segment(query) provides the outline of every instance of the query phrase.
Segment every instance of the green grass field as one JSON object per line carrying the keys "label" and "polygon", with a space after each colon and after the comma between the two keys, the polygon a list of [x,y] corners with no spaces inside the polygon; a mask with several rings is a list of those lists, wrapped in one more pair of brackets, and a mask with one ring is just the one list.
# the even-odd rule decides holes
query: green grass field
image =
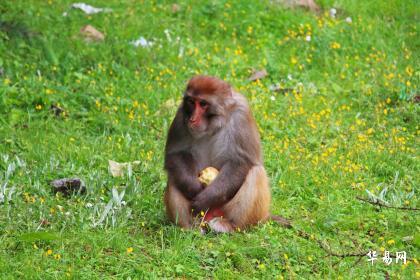
{"label": "green grass field", "polygon": [[[419,208],[418,189],[419,183],[419,46],[418,25],[419,5],[413,0],[372,1],[338,0],[316,1],[323,8],[319,14],[299,9],[286,9],[276,1],[179,1],[175,7],[170,1],[88,1],[93,6],[111,8],[112,12],[87,15],[76,9],[69,10],[72,1],[3,0],[0,6],[0,279],[158,279],[162,278],[199,279],[415,279],[420,277],[419,256],[419,211],[380,207],[358,200],[378,198],[392,207]],[[293,219],[295,230],[285,229],[271,223],[230,235],[201,235],[198,231],[184,231],[167,222],[162,199],[166,178],[163,168],[163,150],[167,131],[188,78],[198,73],[218,76],[228,81],[248,98],[261,132],[265,165],[270,178],[273,197],[272,212]],[[51,193],[50,180],[76,176],[85,182],[88,193],[67,198]],[[109,159],[121,162],[141,161],[126,177],[112,177],[107,169]],[[106,35],[103,42],[86,43],[78,31],[88,23]],[[385,252],[406,252],[407,262],[386,264],[381,260]],[[333,254],[363,253],[376,250],[379,258],[372,265],[366,257],[338,257]],[[248,81],[253,70],[267,69],[268,77],[254,82]],[[154,44],[148,47],[136,47],[129,43],[142,36]],[[299,236],[298,229],[312,236],[308,240]],[[332,6],[338,11],[334,19],[328,14]],[[330,251],[320,248],[317,239],[330,247]],[[62,108],[55,115],[50,106]],[[284,90],[272,91],[273,84]]]}

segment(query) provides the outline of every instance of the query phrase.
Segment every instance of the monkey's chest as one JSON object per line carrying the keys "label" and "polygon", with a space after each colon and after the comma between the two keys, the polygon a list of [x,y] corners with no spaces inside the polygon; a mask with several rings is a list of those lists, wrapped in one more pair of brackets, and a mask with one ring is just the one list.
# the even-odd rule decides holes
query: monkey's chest
{"label": "monkey's chest", "polygon": [[210,166],[220,169],[223,164],[223,162],[220,151],[218,149],[216,141],[202,141],[194,143],[192,147],[191,151],[194,158],[197,162],[201,170]]}

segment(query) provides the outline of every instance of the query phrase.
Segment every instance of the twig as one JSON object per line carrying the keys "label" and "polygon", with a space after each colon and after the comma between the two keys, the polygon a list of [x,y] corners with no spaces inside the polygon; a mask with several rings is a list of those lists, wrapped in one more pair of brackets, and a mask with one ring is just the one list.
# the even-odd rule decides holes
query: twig
{"label": "twig", "polygon": [[[311,237],[311,235],[301,230],[297,230],[297,232],[298,236],[303,238],[307,240],[314,240],[320,248],[326,252],[328,256],[339,257],[337,258],[343,259],[349,257],[358,257],[358,260],[356,260],[355,264],[359,263],[361,259],[369,253],[369,251],[363,252],[359,252],[339,253],[332,251],[329,245],[328,245],[323,241],[314,237]],[[389,257],[393,258],[397,258],[395,254],[389,253]],[[412,261],[412,259],[410,258],[406,258],[407,262],[408,260]],[[334,264],[335,266],[338,262]]]}
{"label": "twig", "polygon": [[157,140],[158,139],[161,139],[161,135],[160,134],[162,133],[162,129],[157,128],[154,123],[151,123],[149,124],[152,129],[159,133],[159,134],[156,135]]}
{"label": "twig", "polygon": [[420,211],[420,208],[404,207],[402,207],[390,206],[378,200],[373,201],[368,199],[365,199],[360,197],[356,197],[356,199],[370,204],[375,205],[382,207],[388,208],[401,210],[414,211]]}
{"label": "twig", "polygon": [[357,260],[354,262],[353,266],[354,266],[358,265],[361,261],[363,257],[364,256],[359,256]]}
{"label": "twig", "polygon": [[329,256],[340,257],[338,258],[355,257],[360,257],[367,256],[365,255],[369,252],[359,252],[343,253],[339,253],[335,252],[330,249],[329,245],[327,245],[321,240],[314,238],[313,238],[307,233],[301,230],[297,230],[298,236],[308,240],[313,240],[317,243],[319,247],[325,251]]}

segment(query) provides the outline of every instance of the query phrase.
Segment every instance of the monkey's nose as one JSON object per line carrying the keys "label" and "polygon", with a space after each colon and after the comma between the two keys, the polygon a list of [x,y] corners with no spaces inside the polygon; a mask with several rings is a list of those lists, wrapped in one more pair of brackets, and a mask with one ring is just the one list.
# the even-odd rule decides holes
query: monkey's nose
{"label": "monkey's nose", "polygon": [[198,119],[193,118],[189,118],[191,119],[189,120],[191,125],[194,126],[198,126],[199,124],[199,123]]}

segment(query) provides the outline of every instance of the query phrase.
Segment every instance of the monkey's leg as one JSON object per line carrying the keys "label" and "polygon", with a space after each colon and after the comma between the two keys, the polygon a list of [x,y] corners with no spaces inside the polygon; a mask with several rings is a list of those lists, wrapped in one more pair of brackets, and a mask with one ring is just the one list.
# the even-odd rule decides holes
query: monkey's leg
{"label": "monkey's leg", "polygon": [[208,222],[208,225],[211,230],[215,232],[222,233],[226,233],[234,231],[234,229],[235,229],[233,224],[225,218],[219,217],[215,217]]}
{"label": "monkey's leg", "polygon": [[269,211],[271,200],[271,195],[269,187],[269,182],[264,167],[260,165],[251,168],[243,184],[232,200],[229,201],[222,209],[225,215],[225,218],[232,223],[233,227],[242,229],[248,226],[256,224],[261,221],[265,221],[271,216]]}
{"label": "monkey's leg", "polygon": [[192,219],[190,203],[174,185],[168,183],[165,193],[164,198],[166,208],[166,212],[169,219],[174,223],[184,228],[191,228],[192,224]]}

